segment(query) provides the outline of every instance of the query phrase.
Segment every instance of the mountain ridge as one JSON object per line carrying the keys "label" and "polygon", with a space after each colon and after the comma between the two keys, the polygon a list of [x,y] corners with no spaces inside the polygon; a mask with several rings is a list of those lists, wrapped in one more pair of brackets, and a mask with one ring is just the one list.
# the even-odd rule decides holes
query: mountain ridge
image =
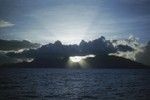
{"label": "mountain ridge", "polygon": [[28,48],[30,49],[31,48],[37,48],[41,45],[37,43],[32,43],[26,40],[18,41],[20,40],[6,40],[0,39],[0,50],[4,51],[11,50],[16,50]]}
{"label": "mountain ridge", "polygon": [[[67,65],[69,60],[69,57],[72,56],[83,56],[91,54],[95,55],[95,57],[94,58],[90,58],[84,59],[87,64],[88,65],[92,67],[90,68],[145,68],[146,66],[140,63],[123,58],[114,56],[110,56],[109,53],[113,53],[117,51],[119,49],[123,51],[131,51],[132,49],[125,45],[119,45],[118,47],[114,47],[110,41],[109,40],[105,40],[105,39],[103,36],[99,38],[92,41],[86,42],[83,40],[81,41],[79,45],[63,45],[59,40],[54,43],[50,43],[42,46],[36,50],[34,50],[31,52],[35,55],[32,56],[35,56],[34,60],[31,62],[23,62],[18,64],[2,65],[5,66],[11,66],[15,67],[19,66],[24,67],[37,67],[41,68],[45,67],[52,68],[65,68],[70,66],[71,65]],[[80,68],[82,67],[79,63],[75,63],[73,64],[74,68]],[[31,54],[30,52],[26,51],[26,55],[30,56]],[[13,54],[9,53],[9,56],[13,56]]]}

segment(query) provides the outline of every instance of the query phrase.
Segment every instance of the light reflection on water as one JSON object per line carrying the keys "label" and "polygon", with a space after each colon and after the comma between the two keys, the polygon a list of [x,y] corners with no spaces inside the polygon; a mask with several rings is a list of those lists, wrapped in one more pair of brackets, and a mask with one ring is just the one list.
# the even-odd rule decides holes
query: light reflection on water
{"label": "light reflection on water", "polygon": [[148,70],[140,69],[136,70],[132,69],[100,69],[93,70],[91,69],[85,70],[57,69],[6,69],[2,69],[0,75],[0,100],[71,100],[121,100],[149,100],[150,90],[150,71]]}

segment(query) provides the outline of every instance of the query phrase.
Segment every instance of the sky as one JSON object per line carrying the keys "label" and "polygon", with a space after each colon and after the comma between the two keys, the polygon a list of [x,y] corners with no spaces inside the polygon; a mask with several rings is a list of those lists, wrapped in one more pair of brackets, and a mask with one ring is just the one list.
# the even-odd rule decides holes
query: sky
{"label": "sky", "polygon": [[51,42],[58,40],[62,41],[62,43],[66,44],[70,44],[79,43],[83,39],[89,41],[97,38],[103,35],[108,39],[119,39],[126,38],[132,35],[140,39],[140,41],[145,42],[149,41],[150,39],[150,0],[0,0],[0,39],[17,40],[27,40],[43,44]]}

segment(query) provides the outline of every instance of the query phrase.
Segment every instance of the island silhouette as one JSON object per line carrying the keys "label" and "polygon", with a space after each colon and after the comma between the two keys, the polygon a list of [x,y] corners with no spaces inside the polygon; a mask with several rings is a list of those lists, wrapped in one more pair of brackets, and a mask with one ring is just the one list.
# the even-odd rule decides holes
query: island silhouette
{"label": "island silhouette", "polygon": [[[105,37],[101,36],[101,37],[92,41],[87,42],[83,40],[81,41],[79,45],[75,44],[71,45],[65,45],[61,43],[62,42],[58,40],[54,43],[50,43],[42,46],[37,49],[32,49],[25,51],[21,53],[17,53],[11,52],[6,55],[11,56],[24,57],[24,56],[33,58],[34,56],[34,60],[30,62],[24,62],[12,64],[5,64],[2,66],[0,67],[8,67],[27,68],[31,67],[36,68],[150,68],[140,63],[124,58],[111,55],[111,56],[108,54],[113,53],[114,53],[119,50],[120,51],[131,51],[134,49],[133,48],[126,45],[119,45],[116,47],[113,46],[112,42],[109,41],[111,40],[106,40]],[[70,60],[70,57],[75,57],[77,56],[82,58],[82,56],[90,55],[91,54],[95,56],[93,57],[86,57],[88,58],[81,60],[83,61],[74,62]]]}

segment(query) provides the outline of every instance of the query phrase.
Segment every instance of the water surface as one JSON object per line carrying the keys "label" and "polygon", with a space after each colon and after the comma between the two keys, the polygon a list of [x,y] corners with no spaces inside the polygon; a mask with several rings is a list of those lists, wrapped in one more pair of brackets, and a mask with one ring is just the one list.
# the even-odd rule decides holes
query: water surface
{"label": "water surface", "polygon": [[1,69],[0,74],[0,100],[150,100],[150,70],[140,69],[92,69],[82,70],[60,69],[50,69],[44,68],[42,69],[30,68],[28,69]]}

